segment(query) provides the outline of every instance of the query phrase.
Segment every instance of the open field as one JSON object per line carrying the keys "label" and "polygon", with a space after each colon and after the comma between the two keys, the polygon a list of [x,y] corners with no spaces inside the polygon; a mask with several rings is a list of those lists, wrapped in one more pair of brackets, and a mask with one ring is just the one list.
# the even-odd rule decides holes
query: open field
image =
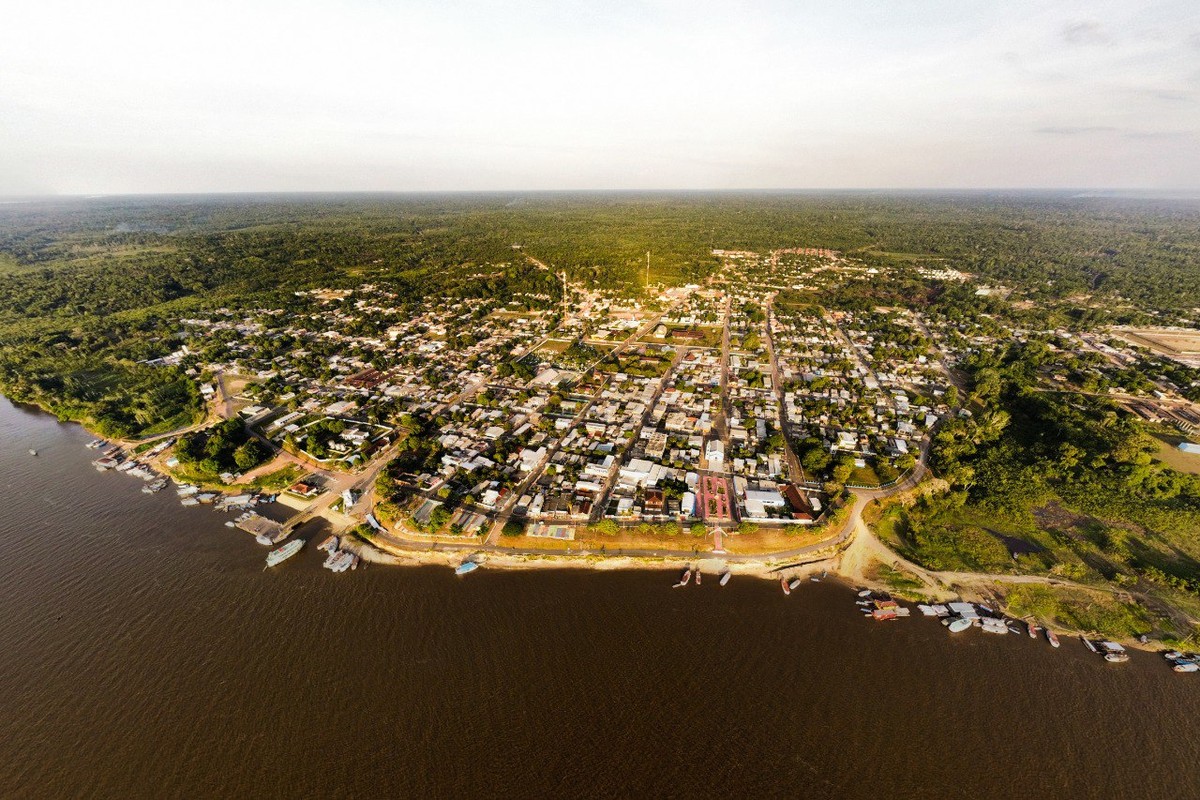
{"label": "open field", "polygon": [[1155,457],[1168,466],[1177,471],[1192,474],[1200,474],[1200,454],[1188,453],[1178,450],[1178,444],[1190,440],[1184,437],[1168,433],[1155,432],[1154,436],[1159,445],[1159,450]]}
{"label": "open field", "polygon": [[1177,328],[1120,328],[1113,331],[1120,337],[1136,345],[1146,347],[1159,354],[1189,362],[1200,360],[1200,331]]}

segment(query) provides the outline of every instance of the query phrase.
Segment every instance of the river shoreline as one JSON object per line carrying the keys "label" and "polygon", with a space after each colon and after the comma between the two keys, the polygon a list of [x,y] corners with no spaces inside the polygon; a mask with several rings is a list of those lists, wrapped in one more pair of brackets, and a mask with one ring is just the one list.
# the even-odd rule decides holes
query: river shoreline
{"label": "river shoreline", "polygon": [[[403,542],[387,541],[388,531],[365,542],[351,544],[365,562],[382,566],[425,566],[456,567],[468,558],[489,568],[509,571],[557,569],[600,571],[639,571],[646,572],[697,569],[715,577],[726,571],[737,577],[748,577],[766,581],[778,581],[781,576],[806,580],[823,573],[847,586],[887,595],[895,591],[887,582],[870,575],[872,563],[883,563],[884,554],[865,551],[859,544],[872,537],[857,530],[796,564],[764,554],[760,556],[708,553],[662,556],[609,554],[590,552],[582,554],[547,553],[498,549],[476,542],[431,541],[428,547],[414,548]],[[904,592],[921,598],[926,602],[940,602],[952,599],[978,603],[1003,603],[1005,584],[1018,585],[1028,576],[1014,575],[958,579],[951,587],[942,585]],[[65,419],[35,403],[17,401],[3,397],[15,407],[55,418],[61,424],[73,424],[93,438],[105,438],[77,420]],[[342,535],[348,530],[347,520],[358,521],[327,509],[318,515]],[[1135,637],[1109,637],[1130,647],[1148,651],[1162,651],[1166,643],[1140,642]],[[1069,637],[1094,633],[1055,625],[1055,632]],[[112,440],[126,450],[146,443],[142,441]],[[231,485],[220,491],[225,494],[241,493],[246,487]],[[169,433],[149,438],[155,439],[173,435]]]}

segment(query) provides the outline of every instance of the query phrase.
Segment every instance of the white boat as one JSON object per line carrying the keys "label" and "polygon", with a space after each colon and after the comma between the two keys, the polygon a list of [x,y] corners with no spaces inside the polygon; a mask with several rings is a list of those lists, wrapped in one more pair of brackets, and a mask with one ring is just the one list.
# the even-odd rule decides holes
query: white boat
{"label": "white boat", "polygon": [[29,448],[29,454],[32,456],[37,456],[38,454],[36,450],[31,448],[30,450]]}
{"label": "white boat", "polygon": [[1181,661],[1174,662],[1173,671],[1181,673],[1187,673],[1200,671],[1200,665],[1193,661]]}
{"label": "white boat", "polygon": [[355,557],[354,554],[347,551],[334,551],[326,560],[323,566],[335,573],[340,573],[350,569],[354,562]]}
{"label": "white boat", "polygon": [[798,578],[793,578],[789,584],[789,588],[794,590],[801,584],[801,580]]}
{"label": "white boat", "polygon": [[1048,642],[1056,649],[1061,645],[1056,633],[1049,628],[1047,626],[1044,630]]}
{"label": "white boat", "polygon": [[957,617],[948,620],[946,624],[951,633],[955,633],[960,632],[972,627],[972,620],[961,617]]}
{"label": "white boat", "polygon": [[863,598],[869,597],[872,593],[872,590],[868,589],[862,589],[857,594],[858,597]]}
{"label": "white boat", "polygon": [[727,570],[722,575],[719,582],[719,586],[725,586],[729,581],[731,577],[732,573]]}
{"label": "white boat", "polygon": [[272,567],[293,556],[302,549],[304,543],[304,539],[295,539],[288,542],[282,546],[268,553],[266,563],[268,567]]}
{"label": "white boat", "polygon": [[479,565],[472,561],[466,561],[456,567],[455,572],[458,575],[466,575],[478,569]]}
{"label": "white boat", "polygon": [[1099,643],[1099,649],[1103,651],[1104,659],[1111,663],[1122,663],[1129,660],[1129,655],[1123,646],[1117,643],[1110,641],[1103,641]]}
{"label": "white boat", "polygon": [[1009,629],[1003,620],[989,617],[980,618],[980,627],[985,632],[999,634],[1005,634],[1009,633]]}
{"label": "white boat", "polygon": [[918,604],[917,608],[923,614],[921,615],[932,617],[937,615],[935,610],[932,606],[923,604]]}

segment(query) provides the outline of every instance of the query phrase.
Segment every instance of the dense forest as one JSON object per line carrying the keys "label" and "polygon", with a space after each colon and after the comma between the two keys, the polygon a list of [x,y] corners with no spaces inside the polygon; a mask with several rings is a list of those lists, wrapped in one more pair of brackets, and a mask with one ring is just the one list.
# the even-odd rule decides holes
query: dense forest
{"label": "dense forest", "polygon": [[[32,401],[121,437],[143,434],[195,417],[201,407],[193,386],[178,370],[141,365],[177,347],[177,319],[198,309],[270,303],[288,309],[296,290],[318,286],[347,287],[369,282],[388,285],[401,304],[430,296],[476,299],[558,295],[557,283],[525,256],[599,286],[641,292],[647,251],[651,254],[651,283],[700,281],[718,265],[712,248],[761,250],[802,245],[850,251],[867,263],[887,264],[919,260],[1021,284],[1030,298],[1049,301],[1089,293],[1102,302],[1178,317],[1200,304],[1200,203],[1074,197],[1064,194],[937,194],[823,193],[609,194],[429,195],[146,197],[49,200],[0,204],[0,389],[16,399]],[[903,296],[919,300],[928,287],[876,287],[879,298],[829,297],[833,307]]]}

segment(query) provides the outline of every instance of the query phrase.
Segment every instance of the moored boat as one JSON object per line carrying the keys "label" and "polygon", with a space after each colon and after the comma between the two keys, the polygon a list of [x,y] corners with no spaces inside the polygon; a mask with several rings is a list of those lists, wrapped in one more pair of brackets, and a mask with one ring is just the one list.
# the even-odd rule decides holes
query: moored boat
{"label": "moored boat", "polygon": [[732,574],[730,571],[726,570],[722,575],[719,582],[719,586],[724,586],[728,583],[730,579]]}
{"label": "moored boat", "polygon": [[1109,641],[1103,641],[1099,643],[1099,650],[1103,652],[1103,656],[1106,661],[1112,663],[1123,663],[1129,660],[1129,655],[1123,646],[1115,642]]}
{"label": "moored boat", "polygon": [[304,544],[304,539],[294,539],[267,554],[266,561],[267,567],[272,567],[291,557],[301,550]]}
{"label": "moored boat", "polygon": [[1009,629],[1003,620],[990,617],[984,617],[980,619],[980,627],[985,632],[999,634],[1005,634],[1009,633]]}
{"label": "moored boat", "polygon": [[796,589],[801,583],[800,578],[793,578],[789,584],[789,589]]}
{"label": "moored boat", "polygon": [[702,573],[698,568],[695,573],[695,581],[697,586],[701,585],[702,579]]}
{"label": "moored boat", "polygon": [[1060,642],[1055,632],[1048,627],[1045,628],[1045,634],[1048,641],[1052,647],[1057,648],[1060,646]]}
{"label": "moored boat", "polygon": [[785,577],[781,577],[780,582],[782,590],[785,595],[790,595],[791,591],[791,587],[787,578]]}
{"label": "moored boat", "polygon": [[1176,672],[1183,673],[1188,673],[1200,671],[1200,665],[1193,661],[1179,660],[1174,662],[1172,669]]}
{"label": "moored boat", "polygon": [[1099,652],[1095,644],[1085,636],[1080,635],[1080,638],[1090,652],[1095,653]]}
{"label": "moored boat", "polygon": [[961,617],[957,617],[946,620],[947,627],[951,633],[955,633],[963,631],[971,627],[972,625],[972,620]]}
{"label": "moored boat", "polygon": [[455,573],[458,575],[466,575],[476,570],[479,566],[476,562],[470,561],[466,561],[455,568]]}
{"label": "moored boat", "polygon": [[1029,638],[1036,639],[1038,628],[1035,622],[1031,621],[1026,621]]}
{"label": "moored boat", "polygon": [[692,569],[686,568],[675,585],[674,583],[673,588],[678,588],[686,586],[690,582],[692,574]]}

